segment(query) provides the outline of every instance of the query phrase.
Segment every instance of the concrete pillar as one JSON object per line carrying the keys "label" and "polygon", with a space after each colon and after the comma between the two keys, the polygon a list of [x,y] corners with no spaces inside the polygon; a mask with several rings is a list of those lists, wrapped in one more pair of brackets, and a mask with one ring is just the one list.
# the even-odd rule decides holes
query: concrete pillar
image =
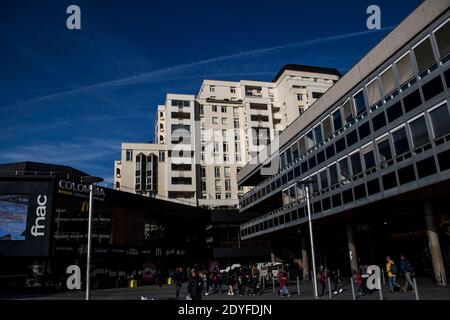
{"label": "concrete pillar", "polygon": [[429,245],[434,273],[436,283],[443,285],[447,282],[440,244],[438,233],[435,223],[431,202],[428,201],[424,203],[424,211],[425,221],[427,232]]}
{"label": "concrete pillar", "polygon": [[308,255],[308,248],[307,250],[305,235],[302,235],[301,237],[301,241],[302,259],[302,263],[303,277],[304,281],[309,281],[310,279],[310,273]]}
{"label": "concrete pillar", "polygon": [[348,245],[350,262],[351,272],[354,279],[355,281],[357,279],[358,269],[358,264],[356,248],[355,240],[354,239],[353,228],[351,224],[348,224],[346,228],[347,234]]}

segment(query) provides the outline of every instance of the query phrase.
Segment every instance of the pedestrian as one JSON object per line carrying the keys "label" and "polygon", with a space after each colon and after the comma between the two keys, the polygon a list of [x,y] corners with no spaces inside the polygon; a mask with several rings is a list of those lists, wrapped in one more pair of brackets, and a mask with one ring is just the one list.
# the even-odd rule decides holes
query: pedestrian
{"label": "pedestrian", "polygon": [[356,281],[358,288],[358,294],[359,296],[363,295],[363,287],[362,276],[362,272],[363,271],[359,270],[357,276],[357,281]]}
{"label": "pedestrian", "polygon": [[392,257],[388,256],[386,258],[387,263],[386,264],[386,270],[389,282],[389,287],[391,292],[395,292],[393,291],[397,288],[401,288],[401,286],[396,282],[396,278],[398,271],[397,272],[397,267],[395,263],[391,258]]}
{"label": "pedestrian", "polygon": [[318,275],[319,281],[322,287],[322,291],[321,296],[323,296],[324,295],[327,281],[327,276],[326,271],[321,268]]}
{"label": "pedestrian", "polygon": [[217,271],[215,270],[213,273],[213,293],[215,294],[219,293],[219,275]]}
{"label": "pedestrian", "polygon": [[334,285],[334,289],[333,291],[334,295],[336,295],[341,292],[342,292],[342,289],[339,289],[340,278],[339,273],[335,270],[333,270],[331,274],[332,280]]}
{"label": "pedestrian", "polygon": [[188,284],[188,299],[195,300],[200,300],[202,299],[203,281],[196,270],[194,268],[191,273],[191,278]]}
{"label": "pedestrian", "polygon": [[179,267],[177,267],[175,272],[173,276],[176,290],[176,299],[179,299],[179,294],[182,286],[183,276],[182,269]]}
{"label": "pedestrian", "polygon": [[288,282],[287,275],[285,272],[281,271],[279,275],[280,279],[280,295],[281,297],[284,296],[290,297],[291,295],[290,294],[287,286]]}
{"label": "pedestrian", "polygon": [[235,286],[235,277],[233,273],[234,272],[231,272],[227,273],[227,275],[228,280],[227,283],[229,289],[228,291],[228,295],[235,295],[234,284]]}
{"label": "pedestrian", "polygon": [[367,265],[363,264],[361,265],[360,265],[358,273],[358,279],[359,295],[366,295],[368,290],[367,285],[367,280],[369,276],[369,275],[367,272]]}
{"label": "pedestrian", "polygon": [[408,258],[403,254],[401,256],[401,261],[400,265],[401,271],[405,278],[405,285],[403,289],[403,293],[408,291],[408,285],[410,285],[414,294],[415,290],[415,289],[413,281],[411,279],[412,276],[414,276],[414,271],[412,266]]}

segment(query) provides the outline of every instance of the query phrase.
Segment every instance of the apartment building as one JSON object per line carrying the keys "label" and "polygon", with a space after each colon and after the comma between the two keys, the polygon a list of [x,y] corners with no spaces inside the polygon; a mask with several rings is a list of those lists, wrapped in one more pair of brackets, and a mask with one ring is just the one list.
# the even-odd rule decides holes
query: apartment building
{"label": "apartment building", "polygon": [[[216,207],[236,207],[238,200],[250,188],[239,188],[236,181],[237,172],[295,119],[301,115],[340,78],[340,73],[335,69],[297,65],[287,65],[282,68],[271,82],[242,80],[235,81],[204,80],[197,95],[167,94],[165,104],[158,106],[155,124],[155,144],[122,143],[122,159],[115,164],[115,185],[120,190],[172,199],[183,199],[199,206]],[[143,189],[141,172],[149,172],[148,161],[144,169],[143,156],[148,158],[149,154],[158,158],[157,177],[158,184],[156,188],[150,187],[148,182]],[[145,179],[151,178],[146,174]]]}
{"label": "apartment building", "polygon": [[[308,261],[311,257],[307,244],[310,231],[315,234],[317,265],[333,267],[356,275],[359,263],[382,264],[387,254],[397,258],[404,253],[414,261],[416,273],[430,276],[439,284],[446,285],[446,275],[450,271],[448,198],[450,188],[450,1],[425,1],[364,57],[308,110],[281,133],[277,146],[268,145],[265,151],[269,156],[259,163],[248,163],[238,174],[238,185],[253,188],[239,199],[241,214],[259,215],[240,225],[242,240],[270,239],[272,251],[284,259],[301,259],[308,275]],[[269,174],[263,170],[270,163],[278,163],[276,171]],[[308,228],[309,211],[314,224],[313,232]],[[307,204],[306,185],[311,195],[311,206]]]}

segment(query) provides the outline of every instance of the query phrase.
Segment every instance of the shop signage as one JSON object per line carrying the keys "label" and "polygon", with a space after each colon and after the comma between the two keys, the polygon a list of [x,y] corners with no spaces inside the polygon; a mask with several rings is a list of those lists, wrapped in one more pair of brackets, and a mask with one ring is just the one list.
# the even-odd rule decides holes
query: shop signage
{"label": "shop signage", "polygon": [[[89,187],[87,184],[81,183],[77,183],[72,181],[64,180],[60,180],[58,184],[59,190],[75,193],[88,195],[89,193]],[[94,196],[98,197],[105,198],[105,189],[97,186],[94,186]]]}
{"label": "shop signage", "polygon": [[41,195],[40,193],[37,197],[37,203],[36,212],[35,210],[36,216],[35,221],[31,228],[31,235],[35,237],[44,237],[45,235],[45,223],[47,211],[47,205],[48,199],[46,195]]}

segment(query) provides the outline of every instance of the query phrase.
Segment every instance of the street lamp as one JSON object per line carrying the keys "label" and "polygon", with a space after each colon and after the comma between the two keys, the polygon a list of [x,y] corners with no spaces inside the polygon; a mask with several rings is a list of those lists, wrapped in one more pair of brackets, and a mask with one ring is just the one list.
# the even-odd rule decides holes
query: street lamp
{"label": "street lamp", "polygon": [[95,183],[103,182],[103,178],[92,176],[82,176],[82,182],[89,184],[89,204],[88,227],[88,235],[87,254],[86,277],[86,300],[90,300],[90,271],[91,249],[92,227],[93,200],[93,187]]}
{"label": "street lamp", "polygon": [[298,183],[305,186],[306,199],[308,218],[309,226],[310,238],[311,250],[312,262],[313,274],[314,294],[314,298],[318,298],[317,278],[316,271],[315,258],[315,254],[313,236],[312,220],[311,215],[310,198],[309,189],[309,185],[315,182],[315,180],[303,180]]}

